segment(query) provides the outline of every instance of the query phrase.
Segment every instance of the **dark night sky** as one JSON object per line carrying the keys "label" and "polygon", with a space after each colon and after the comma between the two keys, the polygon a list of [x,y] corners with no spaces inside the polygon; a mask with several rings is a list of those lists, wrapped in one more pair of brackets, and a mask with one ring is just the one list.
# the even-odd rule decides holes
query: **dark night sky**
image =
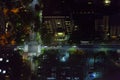
{"label": "dark night sky", "polygon": [[[86,6],[88,1],[92,1],[92,0],[43,0],[44,5],[45,7],[44,6],[45,11],[49,12],[50,13],[52,11],[56,10],[60,10],[67,9],[65,10],[69,9],[73,9],[71,8],[75,9],[73,8],[80,9],[81,6]],[[95,6],[96,7],[100,7],[104,6],[103,1],[101,0],[93,0],[93,3]],[[120,0],[111,0],[111,4],[112,8],[114,7],[118,8],[118,5],[120,8]]]}

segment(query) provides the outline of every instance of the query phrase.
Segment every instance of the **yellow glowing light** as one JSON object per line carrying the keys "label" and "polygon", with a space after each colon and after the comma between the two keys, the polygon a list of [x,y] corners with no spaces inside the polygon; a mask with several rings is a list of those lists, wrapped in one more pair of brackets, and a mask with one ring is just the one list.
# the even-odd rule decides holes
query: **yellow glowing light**
{"label": "yellow glowing light", "polygon": [[15,45],[16,43],[15,39],[14,41],[13,39],[11,42],[11,45]]}
{"label": "yellow glowing light", "polygon": [[[15,13],[15,14],[19,12],[19,8],[14,8],[10,10],[11,12]],[[3,10],[4,16],[5,14],[6,16],[9,11],[9,9],[5,8]]]}
{"label": "yellow glowing light", "polygon": [[60,36],[64,36],[64,33],[60,32],[58,32],[57,35]]}
{"label": "yellow glowing light", "polygon": [[11,12],[16,13],[20,12],[19,11],[19,8],[13,8],[11,11]]}
{"label": "yellow glowing light", "polygon": [[118,37],[116,36],[111,36],[112,39],[116,39]]}
{"label": "yellow glowing light", "polygon": [[4,15],[6,15],[8,11],[8,9],[4,8],[3,11]]}
{"label": "yellow glowing light", "polygon": [[110,5],[111,1],[112,0],[104,0],[105,5]]}

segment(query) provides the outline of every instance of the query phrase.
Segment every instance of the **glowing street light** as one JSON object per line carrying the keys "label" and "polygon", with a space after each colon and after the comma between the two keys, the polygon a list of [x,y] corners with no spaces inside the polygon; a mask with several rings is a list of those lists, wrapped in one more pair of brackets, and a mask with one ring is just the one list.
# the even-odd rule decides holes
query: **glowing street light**
{"label": "glowing street light", "polygon": [[7,58],[6,62],[8,63],[9,61]]}
{"label": "glowing street light", "polygon": [[0,58],[0,61],[3,61],[3,58]]}
{"label": "glowing street light", "polygon": [[111,0],[104,0],[104,4],[107,6],[109,6],[111,2]]}
{"label": "glowing street light", "polygon": [[6,72],[6,70],[3,70],[3,74],[7,73]]}

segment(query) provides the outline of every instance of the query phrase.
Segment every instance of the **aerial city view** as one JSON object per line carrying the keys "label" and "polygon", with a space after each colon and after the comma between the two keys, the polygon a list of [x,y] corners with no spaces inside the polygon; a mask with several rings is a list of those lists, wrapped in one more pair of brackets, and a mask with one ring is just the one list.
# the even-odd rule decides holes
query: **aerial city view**
{"label": "aerial city view", "polygon": [[120,0],[0,0],[0,80],[120,80]]}

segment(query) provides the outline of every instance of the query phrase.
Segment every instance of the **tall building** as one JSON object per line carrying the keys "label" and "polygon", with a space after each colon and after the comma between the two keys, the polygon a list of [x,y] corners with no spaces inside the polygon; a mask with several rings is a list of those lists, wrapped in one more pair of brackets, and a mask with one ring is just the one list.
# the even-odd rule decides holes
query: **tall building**
{"label": "tall building", "polygon": [[[74,0],[76,1],[69,0],[71,1],[65,0],[59,0],[55,1],[53,0],[50,2],[48,1],[45,3],[44,4],[43,16],[69,16],[69,20],[62,20],[62,24],[63,24],[63,21],[64,23],[64,25],[63,25],[62,26],[65,32],[70,33],[72,33],[73,37],[71,39],[77,40],[81,41],[79,40],[91,40],[93,39],[93,35],[95,31],[94,28],[94,15],[93,2],[91,1],[80,1]],[[55,22],[58,20],[54,18],[54,21],[50,20],[52,21],[48,23],[53,25],[51,26],[54,27],[59,27],[61,24],[60,25],[58,21],[57,26],[52,24],[57,24],[53,22]],[[73,34],[75,33],[74,32],[76,33],[77,30],[78,34]],[[47,23],[46,21],[43,22]]]}
{"label": "tall building", "polygon": [[76,41],[74,42],[79,42],[84,40],[86,41],[93,40],[98,38],[103,40],[107,39],[108,35],[110,32],[110,18],[111,20],[110,16],[115,14],[119,12],[118,8],[119,6],[118,7],[119,0],[114,1],[112,0],[101,0],[103,1],[95,0],[68,0],[70,1],[66,0],[52,0],[51,2],[47,1],[47,2],[43,4],[45,4],[45,8],[43,12],[44,15],[49,15],[54,16],[52,15],[58,16],[65,15],[70,16],[71,20],[74,24],[73,29],[72,27],[73,31],[71,36],[71,40]]}
{"label": "tall building", "polygon": [[44,16],[43,20],[43,24],[45,24],[45,26],[48,31],[48,33],[62,32],[64,32],[70,34],[71,33],[73,29],[73,25],[72,21],[71,21],[69,16]]}
{"label": "tall building", "polygon": [[119,16],[118,17],[119,9],[119,1],[117,0],[116,1],[110,0],[104,0],[102,3],[102,1],[95,5],[96,7],[96,11],[95,18],[96,16],[95,23],[95,30],[97,34],[96,38],[99,39],[97,38],[104,40],[108,40],[110,36],[112,36],[115,31],[115,28],[112,26],[115,26],[118,20],[119,19],[115,18],[116,14],[118,18]]}
{"label": "tall building", "polygon": [[[71,11],[72,16],[75,26],[77,26],[78,27],[76,31],[74,31],[72,37],[71,35],[71,39],[74,41],[72,42],[78,42],[79,43],[81,41],[85,41],[94,40],[95,29],[94,22],[95,24],[94,20],[95,22],[95,17],[94,2],[92,1],[86,1],[88,0],[81,1],[75,0],[74,2],[73,0],[73,4],[76,5],[72,7]],[[72,6],[72,4],[70,5]]]}
{"label": "tall building", "polygon": [[44,16],[43,18],[43,22],[44,26],[41,28],[45,29],[46,33],[43,33],[43,35],[46,34],[51,35],[52,38],[53,36],[52,43],[53,41],[57,42],[55,41],[60,42],[65,42],[69,39],[69,35],[73,32],[74,28],[73,30],[73,25],[74,25],[69,16]]}
{"label": "tall building", "polygon": [[59,41],[63,41],[68,39],[69,38],[65,36],[68,35],[70,35],[73,31],[74,29],[73,28],[74,24],[69,12],[69,8],[67,8],[67,4],[65,0],[56,0],[48,1],[44,0],[43,3],[44,3],[43,16],[43,24],[44,24],[43,28],[47,30],[45,31],[50,34],[52,34],[52,36],[56,37]]}

